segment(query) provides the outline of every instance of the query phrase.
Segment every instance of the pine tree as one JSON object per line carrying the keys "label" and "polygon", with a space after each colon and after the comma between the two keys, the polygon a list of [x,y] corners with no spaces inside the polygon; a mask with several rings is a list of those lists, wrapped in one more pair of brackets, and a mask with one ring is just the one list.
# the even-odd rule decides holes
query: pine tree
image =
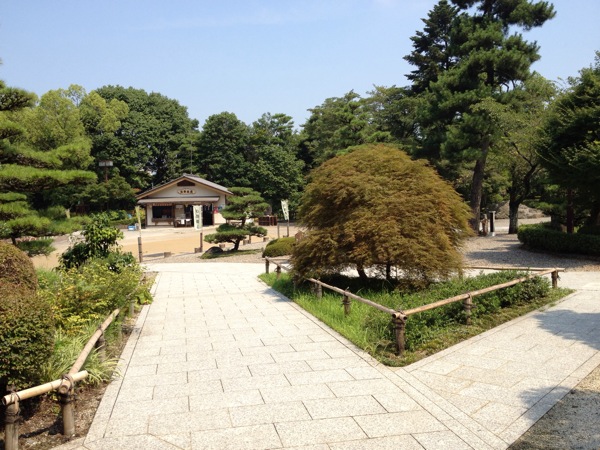
{"label": "pine tree", "polygon": [[541,26],[555,15],[553,8],[547,1],[532,3],[527,0],[451,0],[460,9],[452,23],[448,48],[453,59],[450,68],[438,74],[437,81],[432,82],[424,93],[426,108],[422,110],[421,123],[424,130],[437,130],[440,140],[439,149],[441,156],[452,160],[474,164],[472,174],[469,198],[472,214],[471,224],[474,229],[478,229],[487,156],[502,136],[494,125],[487,110],[475,106],[486,98],[504,104],[510,101],[510,91],[514,86],[527,80],[531,74],[530,67],[539,57],[537,44],[527,42],[520,33],[513,32],[516,28],[529,29]]}

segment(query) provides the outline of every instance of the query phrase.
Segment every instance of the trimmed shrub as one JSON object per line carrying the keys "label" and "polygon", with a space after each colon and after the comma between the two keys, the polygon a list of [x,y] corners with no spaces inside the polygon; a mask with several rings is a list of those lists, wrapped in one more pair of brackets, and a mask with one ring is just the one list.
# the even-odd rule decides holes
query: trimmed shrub
{"label": "trimmed shrub", "polygon": [[282,256],[291,255],[294,246],[296,241],[294,237],[285,237],[283,238],[276,239],[268,243],[263,252],[262,257],[277,257]]}
{"label": "trimmed shrub", "polygon": [[561,253],[568,253],[600,256],[600,235],[580,233],[574,234],[569,234],[554,230],[540,224],[521,226],[518,231],[518,239],[524,244],[533,249]]}
{"label": "trimmed shrub", "polygon": [[40,238],[32,240],[22,241],[16,243],[18,248],[26,253],[30,257],[38,255],[48,255],[56,249],[52,245],[54,239],[48,238]]}
{"label": "trimmed shrub", "polygon": [[52,307],[25,284],[17,285],[5,283],[0,285],[0,394],[4,395],[8,386],[14,385],[18,390],[41,383],[40,368],[51,355],[54,344],[54,325]]}
{"label": "trimmed shrub", "polygon": [[38,282],[36,273],[33,264],[24,252],[20,250],[16,247],[10,244],[0,242],[0,287],[7,285],[18,287],[23,287],[31,291],[36,291]]}

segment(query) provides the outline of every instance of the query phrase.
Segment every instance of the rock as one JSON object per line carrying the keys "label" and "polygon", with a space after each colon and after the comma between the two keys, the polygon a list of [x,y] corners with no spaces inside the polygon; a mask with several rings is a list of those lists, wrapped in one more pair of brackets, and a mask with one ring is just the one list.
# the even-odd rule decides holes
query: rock
{"label": "rock", "polygon": [[[546,216],[541,210],[530,208],[523,204],[521,204],[519,208],[519,219],[525,219],[542,218]],[[509,207],[508,202],[504,202],[499,204],[488,207],[488,210],[495,210],[497,219],[509,219]]]}

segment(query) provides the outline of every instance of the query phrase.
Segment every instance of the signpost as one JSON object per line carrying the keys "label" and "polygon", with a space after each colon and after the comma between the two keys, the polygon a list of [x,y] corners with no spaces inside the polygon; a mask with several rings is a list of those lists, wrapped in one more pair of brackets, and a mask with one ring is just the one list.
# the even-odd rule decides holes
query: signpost
{"label": "signpost", "polygon": [[290,236],[289,221],[289,204],[288,200],[281,200],[281,203],[283,215],[287,223],[287,234],[286,238]]}
{"label": "signpost", "polygon": [[139,232],[138,241],[138,252],[139,262],[141,263],[143,259],[142,248],[142,244],[141,219],[140,208],[141,207],[137,206],[135,208]]}
{"label": "signpost", "polygon": [[202,205],[194,205],[193,207],[194,223],[194,227],[195,229],[200,231],[200,252],[203,252],[203,228]]}

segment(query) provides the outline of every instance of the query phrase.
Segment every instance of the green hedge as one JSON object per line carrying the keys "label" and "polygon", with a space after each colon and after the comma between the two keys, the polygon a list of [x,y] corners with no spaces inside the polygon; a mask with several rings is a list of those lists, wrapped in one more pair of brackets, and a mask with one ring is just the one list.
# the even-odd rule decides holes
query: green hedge
{"label": "green hedge", "polygon": [[51,305],[37,294],[37,277],[32,263],[25,254],[11,245],[0,243],[0,395],[4,395],[8,385],[14,385],[18,389],[29,387],[40,381],[39,367],[47,360],[53,349],[54,319]]}
{"label": "green hedge", "polygon": [[277,257],[282,256],[291,255],[293,247],[296,241],[294,237],[285,237],[283,238],[276,239],[268,243],[263,252],[263,257]]}
{"label": "green hedge", "polygon": [[600,235],[579,233],[575,234],[567,234],[547,227],[541,224],[520,226],[518,233],[518,239],[524,244],[533,249],[561,253],[569,253],[600,256]]}

